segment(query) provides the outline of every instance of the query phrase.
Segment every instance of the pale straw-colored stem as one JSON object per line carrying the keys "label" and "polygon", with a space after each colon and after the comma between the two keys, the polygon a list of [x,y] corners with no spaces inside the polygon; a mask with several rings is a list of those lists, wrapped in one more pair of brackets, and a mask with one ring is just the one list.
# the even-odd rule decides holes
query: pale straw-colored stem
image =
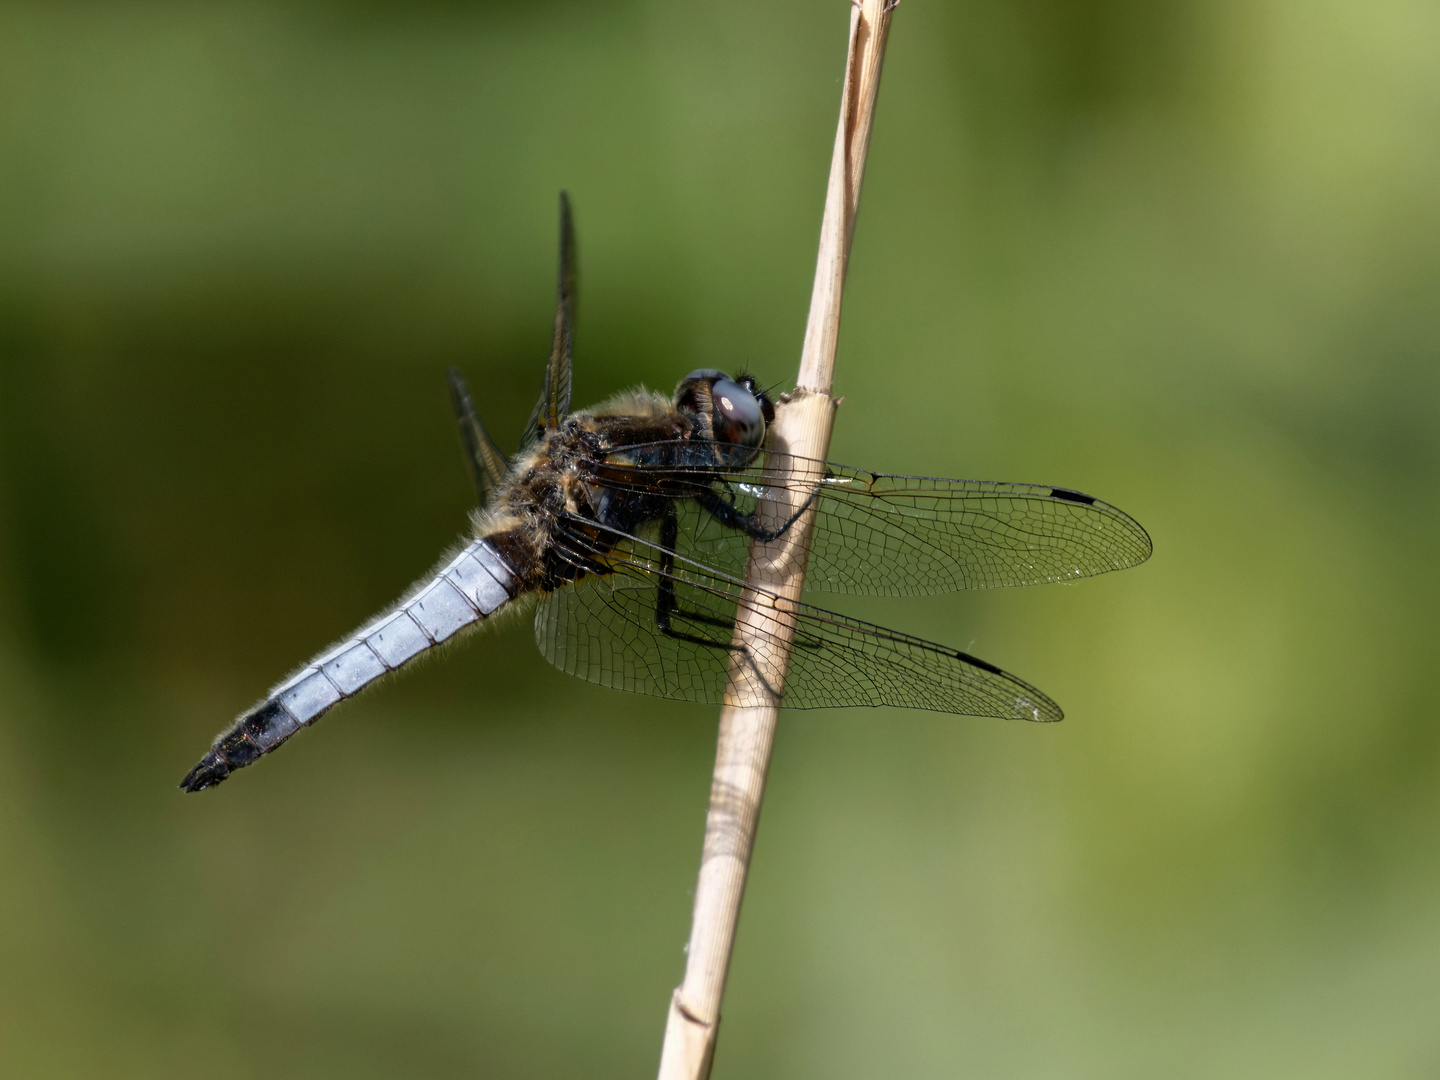
{"label": "pale straw-colored stem", "polygon": [[[733,656],[746,658],[746,663],[732,663],[726,701],[720,716],[718,743],[684,981],[672,996],[659,1072],[659,1080],[704,1080],[710,1075],[729,961],[759,817],[779,708],[778,698],[762,706],[732,704],[761,696],[757,688],[784,688],[795,626],[785,609],[800,599],[810,539],[811,511],[774,543],[752,545],[746,579],[749,586],[738,608]],[[771,434],[770,469],[790,482],[781,490],[805,493],[821,478],[806,473],[805,462],[825,459],[836,410],[831,392],[843,290],[888,27],[895,0],[866,0],[853,6],[841,110],[825,205],[812,299],[795,392],[779,406]],[[777,526],[798,509],[805,496],[796,493],[789,504],[779,501],[761,503],[761,518]]]}

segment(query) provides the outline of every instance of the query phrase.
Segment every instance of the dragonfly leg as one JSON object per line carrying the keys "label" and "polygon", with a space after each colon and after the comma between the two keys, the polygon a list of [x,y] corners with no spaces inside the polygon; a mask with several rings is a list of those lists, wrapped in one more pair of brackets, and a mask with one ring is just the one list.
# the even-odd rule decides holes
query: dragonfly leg
{"label": "dragonfly leg", "polygon": [[666,636],[704,646],[732,651],[738,647],[727,640],[723,641],[678,630],[673,626],[672,619],[720,628],[733,634],[733,621],[689,611],[680,607],[676,594],[674,572],[674,549],[678,535],[678,518],[672,503],[661,521],[659,583],[655,616],[657,628]]}
{"label": "dragonfly leg", "polygon": [[672,620],[677,619],[692,623],[716,627],[724,630],[728,636],[733,634],[734,621],[689,611],[680,607],[676,594],[673,570],[678,529],[677,513],[672,503],[661,523],[660,548],[660,580],[655,616],[658,629],[666,636],[705,647],[724,650],[738,655],[765,691],[768,700],[778,701],[780,696],[767,680],[746,646],[678,630],[673,627]]}
{"label": "dragonfly leg", "polygon": [[759,521],[755,514],[743,514],[731,500],[726,500],[711,490],[695,495],[696,500],[702,508],[723,525],[743,532],[750,537],[763,543],[768,543],[783,537],[817,499],[821,487],[817,484],[802,505],[776,529],[766,529]]}

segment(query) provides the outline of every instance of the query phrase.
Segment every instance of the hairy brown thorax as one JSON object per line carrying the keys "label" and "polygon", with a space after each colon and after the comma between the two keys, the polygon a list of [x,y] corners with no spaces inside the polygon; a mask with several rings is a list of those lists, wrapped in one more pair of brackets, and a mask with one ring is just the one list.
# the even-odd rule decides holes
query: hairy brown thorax
{"label": "hairy brown thorax", "polygon": [[681,410],[661,397],[641,392],[623,395],[594,410],[571,415],[556,429],[545,433],[513,464],[511,474],[496,496],[496,510],[481,521],[476,536],[489,542],[502,554],[527,589],[549,591],[585,574],[555,528],[557,521],[597,523],[577,526],[586,538],[585,550],[591,555],[614,543],[604,539],[604,524],[627,530],[645,523],[643,506],[612,507],[612,493],[594,484],[597,477],[624,481],[627,465],[644,464],[655,446],[691,443],[698,450],[710,442],[711,423],[706,413]]}

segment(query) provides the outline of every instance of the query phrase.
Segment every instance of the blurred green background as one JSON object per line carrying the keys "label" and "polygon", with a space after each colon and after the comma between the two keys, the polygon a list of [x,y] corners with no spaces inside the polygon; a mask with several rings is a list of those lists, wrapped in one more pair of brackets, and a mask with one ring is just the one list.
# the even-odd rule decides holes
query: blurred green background
{"label": "blurred green background", "polygon": [[[669,991],[680,979],[713,750],[715,709],[627,697],[567,679],[542,663],[523,624],[481,636],[344,709],[219,790],[182,798],[174,786],[222,726],[286,671],[390,601],[463,531],[471,497],[442,375],[460,365],[496,435],[511,446],[533,399],[549,341],[557,190],[573,192],[583,260],[576,403],[640,382],[665,390],[694,366],[750,367],[768,382],[793,379],[809,293],[847,23],[846,0],[573,3],[157,2],[0,5],[0,1075],[22,1077],[628,1077],[654,1075]],[[1119,504],[1150,528],[1157,554],[1145,568],[1068,587],[865,605],[865,615],[975,651],[1048,690],[1069,714],[1056,729],[879,710],[785,715],[728,993],[716,1077],[1440,1077],[1440,735],[1433,688],[1440,629],[1440,8],[1427,0],[961,0],[904,0],[894,24],[855,248],[838,369],[835,459],[877,469],[1072,485]]]}

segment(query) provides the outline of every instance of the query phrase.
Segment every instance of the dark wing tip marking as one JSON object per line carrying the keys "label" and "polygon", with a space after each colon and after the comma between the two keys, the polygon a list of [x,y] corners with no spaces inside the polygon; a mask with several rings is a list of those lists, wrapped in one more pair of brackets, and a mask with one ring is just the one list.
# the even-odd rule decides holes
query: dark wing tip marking
{"label": "dark wing tip marking", "polygon": [[1004,676],[1006,674],[1003,670],[988,662],[962,651],[955,651],[956,658],[962,661],[992,674]]}
{"label": "dark wing tip marking", "polygon": [[1052,488],[1050,497],[1083,505],[1093,505],[1098,501],[1093,497],[1074,490],[1060,488]]}
{"label": "dark wing tip marking", "polygon": [[963,662],[1006,680],[1026,692],[1014,698],[1013,717],[1043,723],[1054,723],[1064,719],[1064,713],[1055,702],[1039,691],[1022,683],[1017,679],[996,666],[966,652],[957,650],[954,655]]}

